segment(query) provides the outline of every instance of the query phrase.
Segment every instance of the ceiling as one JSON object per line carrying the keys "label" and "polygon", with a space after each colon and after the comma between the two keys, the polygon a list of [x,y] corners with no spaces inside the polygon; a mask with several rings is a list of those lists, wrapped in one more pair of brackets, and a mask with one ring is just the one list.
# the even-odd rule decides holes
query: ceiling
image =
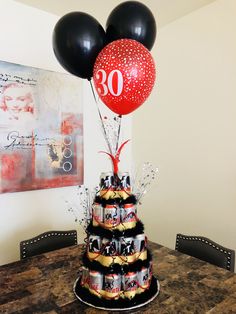
{"label": "ceiling", "polygon": [[[125,1],[121,0],[68,0],[64,1],[52,0],[14,0],[16,1],[42,10],[59,16],[62,16],[67,13],[73,11],[78,11],[85,12],[91,15],[97,19],[104,27],[106,23],[106,18],[110,13],[116,6]],[[157,27],[162,27],[171,22],[191,12],[200,8],[205,5],[207,5],[216,0],[138,0],[143,3],[150,8],[154,15],[157,22]],[[99,4],[100,10],[97,9]],[[95,2],[96,6],[94,7]]]}

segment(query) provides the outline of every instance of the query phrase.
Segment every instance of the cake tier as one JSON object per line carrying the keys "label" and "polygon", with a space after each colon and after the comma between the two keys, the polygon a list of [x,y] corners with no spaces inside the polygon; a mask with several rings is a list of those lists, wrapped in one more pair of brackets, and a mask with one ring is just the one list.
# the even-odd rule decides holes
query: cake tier
{"label": "cake tier", "polygon": [[140,294],[149,288],[152,275],[152,266],[151,262],[146,263],[146,267],[142,267],[136,271],[131,271],[120,273],[105,273],[94,270],[84,267],[82,269],[81,281],[81,285],[86,288],[93,294],[99,297],[108,299],[129,298],[133,298],[136,294]]}
{"label": "cake tier", "polygon": [[97,227],[91,226],[91,228],[88,228],[87,253],[88,259],[92,261],[96,260],[98,262],[102,265],[108,267],[113,264],[121,264],[119,265],[129,264],[133,263],[139,259],[143,260],[147,259],[147,254],[146,245],[147,241],[146,237],[144,233],[139,233],[137,232],[143,230],[143,226],[140,222],[137,228],[129,229],[124,232],[118,232],[117,229],[115,234],[114,231],[108,231],[104,234],[104,229]]}
{"label": "cake tier", "polygon": [[[74,286],[74,291],[77,297],[83,302],[96,308],[112,310],[124,310],[133,309],[139,307],[148,303],[156,297],[159,292],[159,283],[153,275],[150,279],[148,287],[142,291],[138,290],[133,297],[130,297],[131,294],[128,294],[124,292],[119,292],[119,298],[114,297],[112,298],[108,293],[95,294],[89,289],[85,287],[81,283],[81,278],[78,278]],[[108,291],[102,290],[106,292]]]}
{"label": "cake tier", "polygon": [[96,197],[96,198],[92,206],[92,224],[95,226],[100,226],[104,229],[114,230],[118,230],[122,231],[130,228],[134,228],[138,220],[137,216],[136,199],[134,196],[128,196],[126,199],[117,194],[117,191],[113,191],[112,193],[114,193],[113,198],[109,197],[106,199],[102,197]]}

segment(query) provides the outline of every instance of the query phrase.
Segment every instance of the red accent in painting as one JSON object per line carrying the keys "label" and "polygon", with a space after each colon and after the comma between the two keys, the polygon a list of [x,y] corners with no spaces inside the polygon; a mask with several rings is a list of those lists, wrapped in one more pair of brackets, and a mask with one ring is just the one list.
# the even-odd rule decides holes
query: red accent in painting
{"label": "red accent in painting", "polygon": [[8,154],[2,155],[1,162],[2,165],[1,174],[2,179],[8,180],[12,180],[17,179],[21,175],[17,170],[21,168],[23,163],[23,159],[21,155],[17,153],[13,153],[10,155]]}
{"label": "red accent in painting", "polygon": [[61,126],[61,133],[65,135],[69,135],[76,131],[74,130],[82,129],[80,121],[79,122],[75,114],[71,113],[69,114],[67,114],[65,119],[62,121]]}

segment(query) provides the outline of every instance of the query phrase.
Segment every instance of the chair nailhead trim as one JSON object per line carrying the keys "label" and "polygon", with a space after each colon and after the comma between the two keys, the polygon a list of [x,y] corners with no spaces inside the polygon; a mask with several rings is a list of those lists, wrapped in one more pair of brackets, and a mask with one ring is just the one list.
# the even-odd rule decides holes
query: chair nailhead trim
{"label": "chair nailhead trim", "polygon": [[219,247],[213,244],[207,240],[204,239],[199,237],[192,237],[177,235],[176,242],[176,249],[178,249],[179,243],[179,239],[187,240],[191,240],[200,241],[209,245],[223,253],[227,255],[227,254],[230,256],[227,256],[227,264],[226,268],[230,270],[231,258],[231,252],[227,251],[226,250]]}
{"label": "chair nailhead trim", "polygon": [[22,250],[23,258],[26,258],[26,249],[27,245],[35,243],[38,241],[39,241],[44,238],[46,238],[52,236],[67,236],[74,235],[75,245],[77,244],[77,236],[76,232],[71,232],[61,233],[53,232],[51,233],[50,233],[43,235],[42,236],[37,238],[38,239],[33,239],[29,241],[23,242],[22,243]]}

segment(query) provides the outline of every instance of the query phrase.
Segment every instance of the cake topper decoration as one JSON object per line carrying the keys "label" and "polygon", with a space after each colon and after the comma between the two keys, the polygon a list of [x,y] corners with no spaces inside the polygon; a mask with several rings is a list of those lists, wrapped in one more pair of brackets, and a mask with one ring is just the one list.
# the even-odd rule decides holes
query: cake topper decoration
{"label": "cake topper decoration", "polygon": [[118,149],[115,155],[115,156],[107,152],[103,151],[101,151],[101,153],[105,153],[106,154],[111,158],[113,166],[113,171],[114,175],[118,175],[119,168],[118,165],[120,161],[119,157],[122,150],[126,143],[127,143],[131,140],[126,140],[126,141],[122,143],[120,147]]}
{"label": "cake topper decoration", "polygon": [[133,179],[133,192],[135,195],[139,204],[141,204],[141,200],[148,191],[150,189],[152,182],[156,179],[158,172],[158,168],[154,167],[151,162],[147,162],[143,164],[143,165],[141,173],[137,173]]}

